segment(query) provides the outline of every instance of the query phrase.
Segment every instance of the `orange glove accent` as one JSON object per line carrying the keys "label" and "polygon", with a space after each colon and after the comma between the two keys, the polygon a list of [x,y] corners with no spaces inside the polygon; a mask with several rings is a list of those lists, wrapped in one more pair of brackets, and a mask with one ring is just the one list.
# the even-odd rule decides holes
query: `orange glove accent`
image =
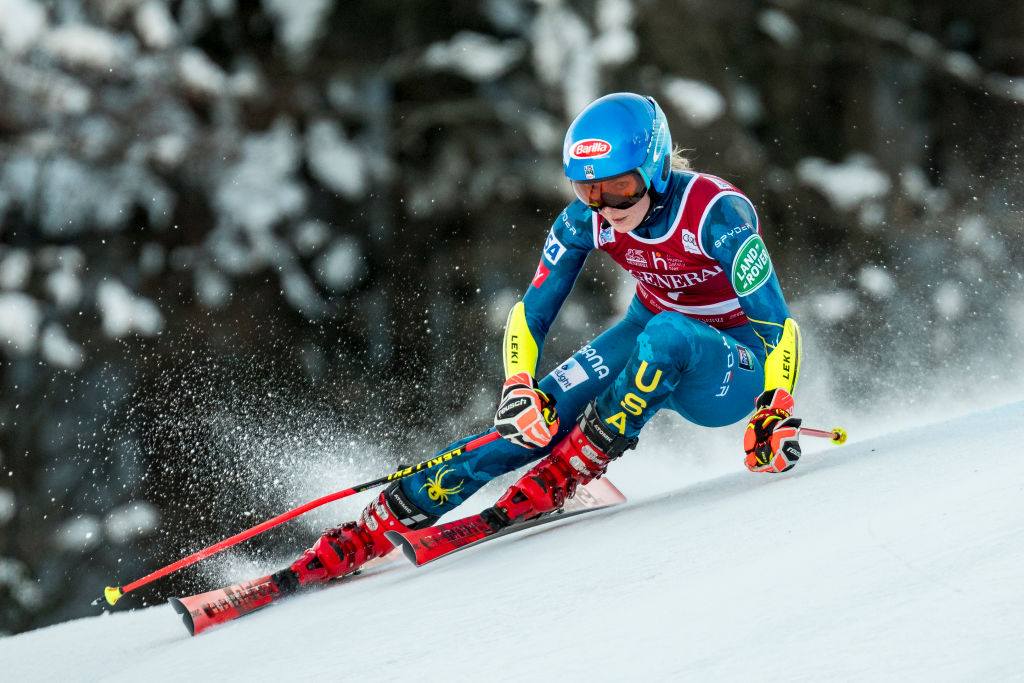
{"label": "orange glove accent", "polygon": [[559,423],[554,407],[554,402],[538,388],[534,378],[528,373],[524,371],[513,375],[505,381],[494,421],[495,428],[501,436],[514,444],[528,448],[546,447],[557,432]]}
{"label": "orange glove accent", "polygon": [[800,458],[801,450],[798,440],[802,419],[790,416],[795,404],[793,398],[785,389],[779,388],[762,393],[754,403],[757,410],[749,422],[744,437],[745,464],[750,471],[778,473],[791,469]]}

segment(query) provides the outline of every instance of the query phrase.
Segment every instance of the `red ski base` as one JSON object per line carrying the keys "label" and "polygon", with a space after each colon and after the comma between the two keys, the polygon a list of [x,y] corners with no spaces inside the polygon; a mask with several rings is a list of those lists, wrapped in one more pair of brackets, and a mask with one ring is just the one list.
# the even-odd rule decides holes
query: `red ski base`
{"label": "red ski base", "polygon": [[169,601],[176,612],[182,615],[183,621],[190,634],[195,635],[214,625],[231,620],[260,608],[283,596],[271,579],[271,575],[257,579],[185,598],[171,598]]}
{"label": "red ski base", "polygon": [[[255,580],[241,583],[200,594],[179,598],[170,598],[169,601],[174,610],[182,616],[182,620],[191,635],[196,635],[211,627],[245,615],[289,595],[289,593],[282,593],[272,581],[270,575]],[[348,581],[363,573],[397,561],[401,556],[395,549],[386,555],[367,562],[357,571],[333,581],[318,585],[313,587],[329,586],[337,582]]]}

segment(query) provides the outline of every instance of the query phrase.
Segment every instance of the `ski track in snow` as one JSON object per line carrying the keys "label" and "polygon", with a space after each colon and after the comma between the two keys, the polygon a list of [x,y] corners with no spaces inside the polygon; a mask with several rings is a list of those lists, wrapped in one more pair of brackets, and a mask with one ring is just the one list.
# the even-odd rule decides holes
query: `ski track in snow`
{"label": "ski track in snow", "polygon": [[[293,598],[191,639],[169,605],[71,621],[0,640],[5,681],[122,681],[182,679],[269,681],[328,676],[343,680],[604,681],[622,680],[807,681],[1020,681],[1024,667],[1024,494],[1020,463],[1024,401],[941,422],[810,452],[792,472],[772,477],[739,471],[677,487],[642,450],[614,464],[610,476],[631,500],[622,506],[490,543],[419,569],[403,563],[362,580]],[[660,490],[642,486],[654,478]]]}

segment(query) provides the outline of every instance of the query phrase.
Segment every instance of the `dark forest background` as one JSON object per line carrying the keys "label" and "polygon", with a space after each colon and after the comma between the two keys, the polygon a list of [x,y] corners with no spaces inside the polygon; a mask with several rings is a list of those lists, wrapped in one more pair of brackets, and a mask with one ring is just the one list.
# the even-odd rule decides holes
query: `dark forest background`
{"label": "dark forest background", "polygon": [[[814,352],[804,372],[817,372],[809,402],[837,399],[857,411],[954,391],[953,379],[994,386],[1020,376],[1021,360],[1008,352],[1024,338],[1022,120],[1024,97],[1024,3],[991,2],[663,0],[434,1],[8,0],[0,8],[0,630],[14,632],[89,613],[104,584],[122,583],[302,502],[415,461],[487,424],[501,378],[498,343],[507,310],[530,282],[548,226],[570,197],[559,165],[564,128],[581,107],[606,91],[629,90],[656,96],[696,167],[736,182],[755,202],[786,294]],[[593,256],[548,341],[542,372],[579,347],[618,315],[630,288],[601,256]],[[308,531],[284,529],[246,548],[255,560],[292,556],[310,541]],[[187,572],[144,591],[146,601],[210,587],[202,574]]]}

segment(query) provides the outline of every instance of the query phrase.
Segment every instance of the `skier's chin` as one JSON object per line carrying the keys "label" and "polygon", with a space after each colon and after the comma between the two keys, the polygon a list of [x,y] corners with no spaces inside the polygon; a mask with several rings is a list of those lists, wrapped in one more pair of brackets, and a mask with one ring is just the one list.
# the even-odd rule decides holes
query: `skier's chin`
{"label": "skier's chin", "polygon": [[646,215],[650,202],[650,198],[648,194],[643,199],[633,206],[627,209],[614,209],[606,207],[600,211],[601,215],[617,233],[628,233],[637,227]]}
{"label": "skier's chin", "polygon": [[639,222],[635,217],[630,215],[628,213],[619,217],[615,217],[608,215],[604,215],[604,217],[616,232],[627,233],[636,228]]}

